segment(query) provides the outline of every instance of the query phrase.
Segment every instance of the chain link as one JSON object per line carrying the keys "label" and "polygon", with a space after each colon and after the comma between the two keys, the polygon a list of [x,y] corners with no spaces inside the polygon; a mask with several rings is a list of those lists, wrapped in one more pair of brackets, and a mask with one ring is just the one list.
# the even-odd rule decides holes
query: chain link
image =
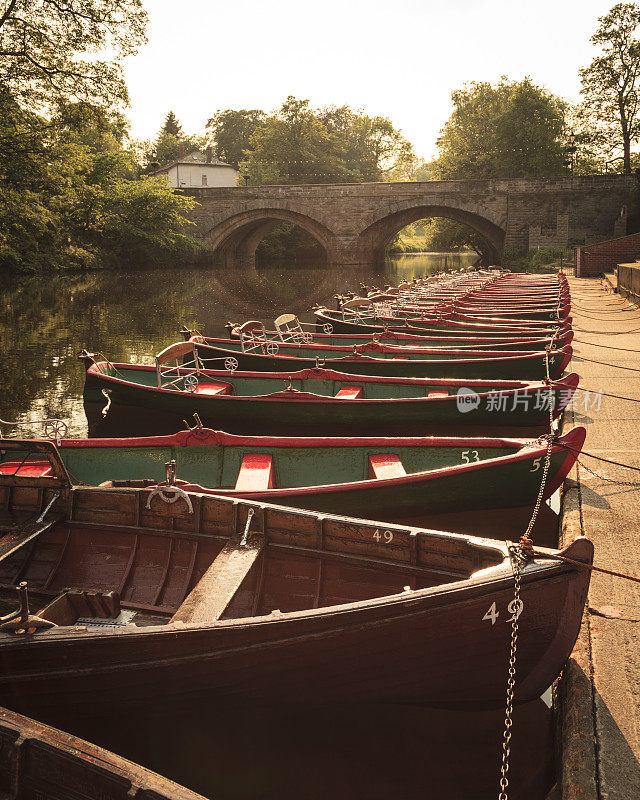
{"label": "chain link", "polygon": [[[520,593],[521,585],[522,566],[526,559],[521,546],[508,542],[507,545],[514,578],[514,593],[509,662],[503,735],[500,789],[498,800],[508,800],[508,774],[510,758],[510,750],[516,669],[518,630],[518,618],[521,607]],[[532,515],[523,539],[528,539],[537,519],[542,502],[550,466],[552,449],[554,440],[553,427],[553,408],[554,392],[549,373],[549,346],[545,352],[546,373],[549,389],[549,416],[550,432],[547,436],[547,447],[540,487]]]}
{"label": "chain link", "polygon": [[506,691],[506,706],[502,750],[502,758],[500,784],[500,791],[497,800],[508,800],[508,776],[512,731],[512,717],[515,685],[519,611],[520,607],[521,567],[520,559],[521,555],[519,546],[508,543],[508,550],[514,577],[514,587],[513,618],[511,631],[508,676]]}
{"label": "chain link", "polygon": [[614,478],[609,478],[598,473],[585,465],[583,461],[578,457],[577,462],[580,467],[590,474],[605,482],[629,486],[640,486],[640,481],[630,481]]}

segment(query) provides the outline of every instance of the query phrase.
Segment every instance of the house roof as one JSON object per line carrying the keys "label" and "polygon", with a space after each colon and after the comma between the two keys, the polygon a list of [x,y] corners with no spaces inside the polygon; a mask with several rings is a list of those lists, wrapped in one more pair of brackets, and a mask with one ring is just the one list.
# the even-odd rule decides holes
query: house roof
{"label": "house roof", "polygon": [[187,165],[196,165],[206,167],[228,167],[236,171],[234,167],[212,156],[210,161],[206,161],[206,154],[201,151],[194,151],[179,159],[168,163],[156,169],[149,172],[149,176],[166,172],[174,166]]}

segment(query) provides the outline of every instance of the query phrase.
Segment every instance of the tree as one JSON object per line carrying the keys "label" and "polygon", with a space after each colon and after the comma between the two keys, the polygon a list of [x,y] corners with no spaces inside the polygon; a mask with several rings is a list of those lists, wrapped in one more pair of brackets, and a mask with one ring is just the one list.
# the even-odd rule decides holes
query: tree
{"label": "tree", "polygon": [[185,234],[186,214],[194,204],[193,200],[170,191],[162,179],[137,180],[133,157],[114,143],[120,120],[106,112],[77,105],[63,106],[59,112],[61,119],[54,124],[24,109],[6,92],[0,92],[0,270],[33,271],[70,267],[151,266],[193,251],[201,245]]}
{"label": "tree", "polygon": [[532,83],[529,78],[516,82],[503,77],[499,83],[494,85],[486,82],[472,82],[452,93],[453,112],[443,128],[437,141],[439,156],[435,164],[439,177],[443,179],[498,178],[512,178],[536,176],[555,176],[567,172],[567,144],[565,130],[566,103]]}
{"label": "tree", "polygon": [[640,7],[634,3],[618,3],[605,15],[599,18],[599,26],[590,41],[601,48],[601,54],[595,58],[589,66],[580,70],[584,102],[582,108],[585,125],[590,134],[590,142],[607,157],[622,150],[623,167],[625,174],[631,174],[631,145],[640,138],[640,125],[637,88],[640,65],[640,43],[634,34],[640,24]]}
{"label": "tree", "polygon": [[183,134],[182,127],[172,110],[170,110],[167,115],[160,131],[160,135],[165,134],[169,134],[180,138]]}
{"label": "tree", "polygon": [[217,111],[213,117],[208,120],[206,127],[210,137],[213,150],[216,157],[237,169],[246,156],[246,152],[251,149],[253,137],[266,118],[266,114],[260,110],[228,110]]}
{"label": "tree", "polygon": [[[127,92],[122,73],[121,59],[135,53],[139,45],[146,41],[145,32],[147,17],[140,0],[19,0],[5,0],[4,11],[0,12],[0,82],[21,105],[28,105],[33,109],[45,109],[59,100],[88,102],[95,105],[110,106],[127,103]],[[102,51],[109,51],[109,60],[98,57]]]}
{"label": "tree", "polygon": [[246,158],[241,167],[253,184],[276,183],[343,183],[381,180],[400,165],[411,163],[414,157],[411,146],[386,118],[380,117],[369,117],[351,109],[347,106],[312,109],[308,101],[289,96],[277,112],[267,117],[254,132]]}

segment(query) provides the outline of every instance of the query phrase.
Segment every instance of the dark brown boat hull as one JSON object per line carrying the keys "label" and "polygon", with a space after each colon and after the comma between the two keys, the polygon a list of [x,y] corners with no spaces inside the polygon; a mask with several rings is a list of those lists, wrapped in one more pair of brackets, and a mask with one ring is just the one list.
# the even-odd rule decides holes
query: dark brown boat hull
{"label": "dark brown boat hull", "polygon": [[[323,700],[500,705],[504,698],[511,626],[508,606],[513,599],[512,581],[506,571],[501,581],[415,592],[353,608],[346,606],[286,615],[275,614],[252,621],[228,620],[204,629],[150,629],[127,633],[105,631],[95,635],[49,632],[3,644],[1,651],[0,701],[31,714],[48,708],[157,701],[170,697],[193,703],[204,695],[236,695],[250,698],[301,702]],[[588,571],[548,564],[524,579],[518,645],[516,698],[521,702],[537,698],[551,683],[571,651],[578,632],[588,584]],[[493,606],[498,615],[493,623],[487,614]]]}

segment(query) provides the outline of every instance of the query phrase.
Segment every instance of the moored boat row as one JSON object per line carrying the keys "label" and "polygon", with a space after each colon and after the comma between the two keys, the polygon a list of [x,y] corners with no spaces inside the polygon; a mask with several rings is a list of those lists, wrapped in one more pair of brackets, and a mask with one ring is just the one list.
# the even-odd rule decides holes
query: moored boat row
{"label": "moored boat row", "polygon": [[[577,636],[588,583],[592,544],[582,539],[562,554],[574,562],[555,561],[553,549],[528,553],[495,540],[406,526],[402,522],[453,509],[474,511],[536,504],[556,491],[580,452],[586,431],[579,427],[560,435],[557,425],[579,382],[576,374],[562,375],[572,358],[570,300],[565,276],[518,276],[490,270],[470,271],[350,298],[338,310],[316,309],[316,331],[292,314],[278,316],[270,332],[261,320],[230,326],[228,340],[189,330],[155,357],[155,366],[115,363],[83,351],[86,402],[108,397],[110,404],[159,419],[165,414],[197,421],[195,427],[154,437],[0,441],[0,600],[3,606],[0,651],[7,669],[0,679],[0,702],[35,714],[72,692],[76,703],[152,702],[158,697],[188,701],[217,694],[300,701],[311,699],[494,704],[504,702],[505,661],[513,617],[521,619],[516,699],[538,697],[557,675]],[[473,428],[500,428],[504,435],[460,435]],[[514,605],[515,570],[522,573],[522,595]],[[513,429],[530,429],[531,438],[509,436]],[[23,580],[28,584],[17,597],[11,587]]]}

